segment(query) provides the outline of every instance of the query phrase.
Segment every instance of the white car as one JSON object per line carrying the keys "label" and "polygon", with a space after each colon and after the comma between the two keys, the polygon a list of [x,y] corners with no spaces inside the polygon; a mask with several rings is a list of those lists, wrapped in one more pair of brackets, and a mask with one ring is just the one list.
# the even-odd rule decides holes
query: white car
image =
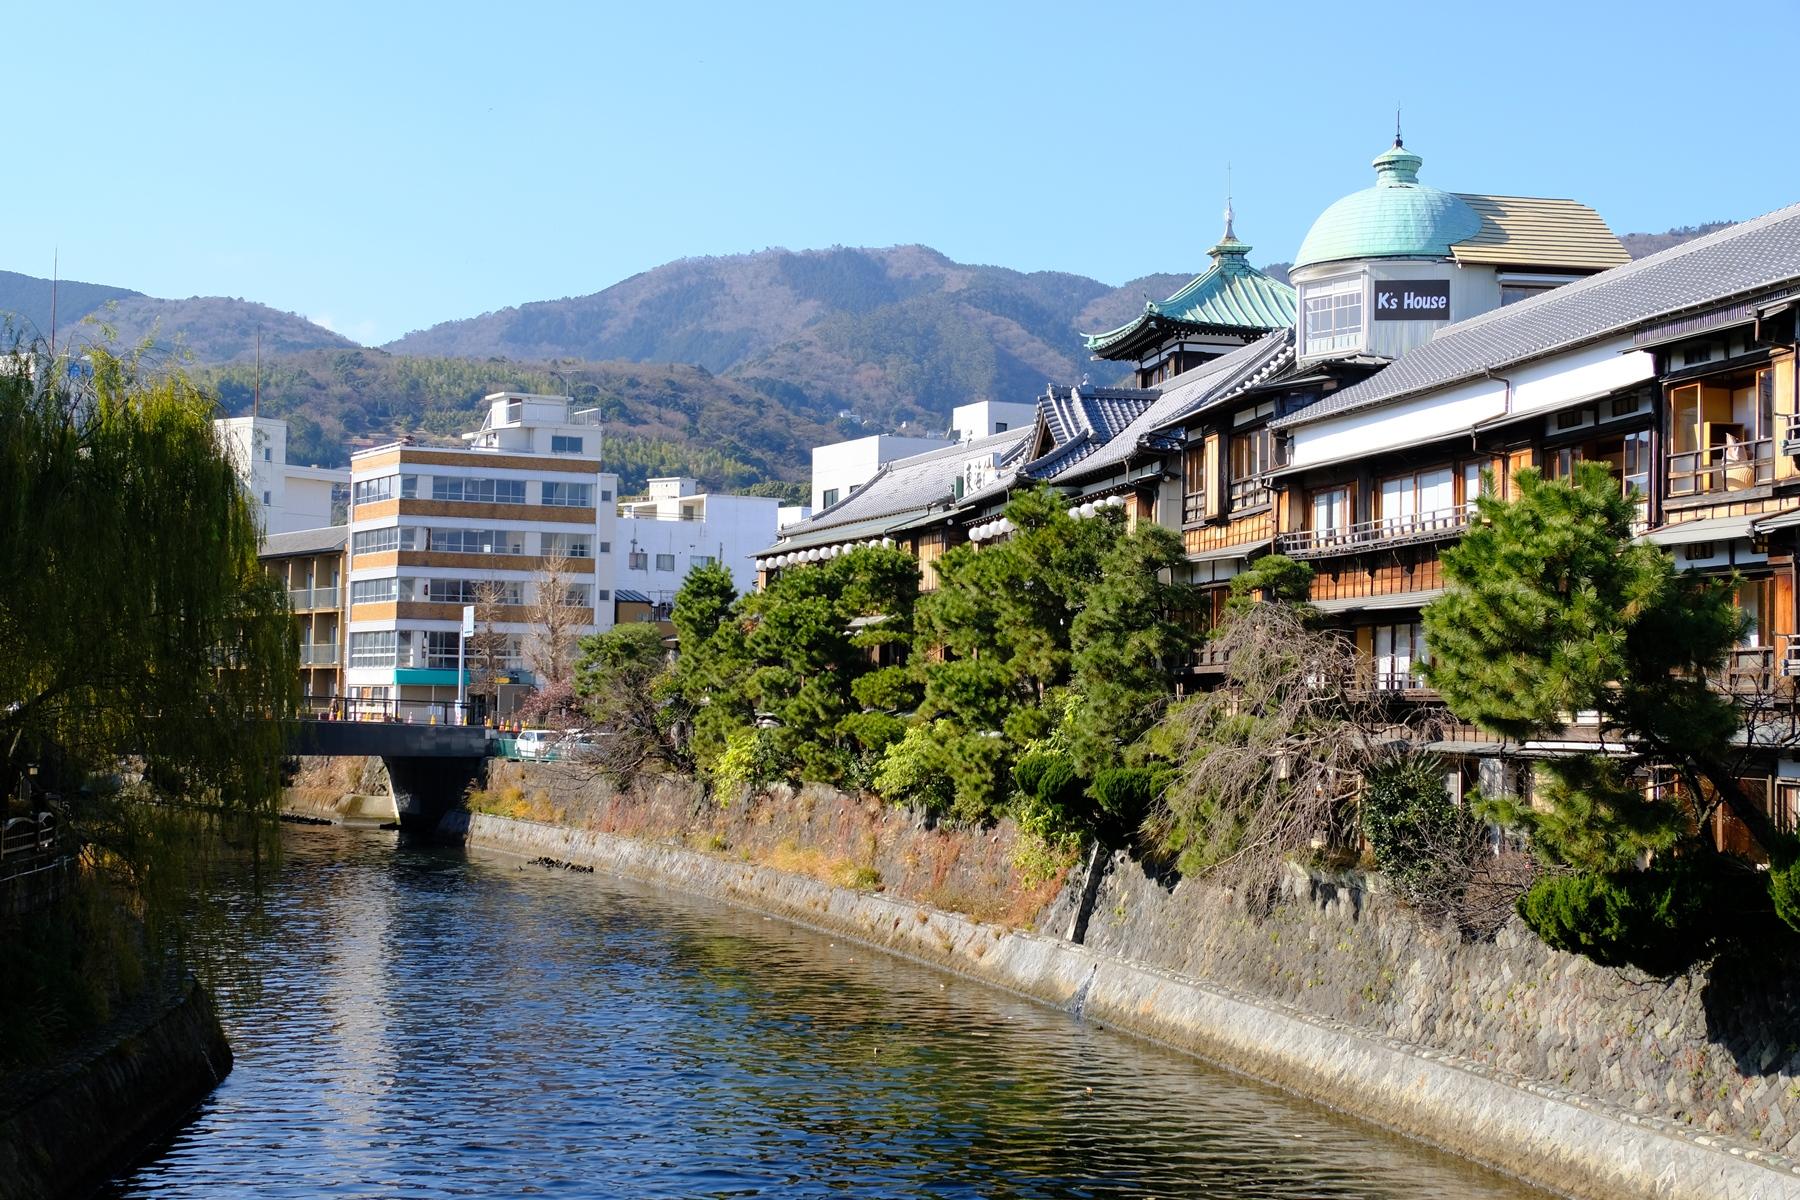
{"label": "white car", "polygon": [[544,729],[524,729],[515,738],[515,752],[520,759],[549,759],[552,746],[562,736],[557,731]]}

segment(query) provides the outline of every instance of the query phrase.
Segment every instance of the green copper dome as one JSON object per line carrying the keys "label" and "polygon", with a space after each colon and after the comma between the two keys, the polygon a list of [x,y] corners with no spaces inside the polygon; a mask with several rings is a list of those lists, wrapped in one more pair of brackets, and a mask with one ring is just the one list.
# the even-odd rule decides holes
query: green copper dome
{"label": "green copper dome", "polygon": [[1305,238],[1294,261],[1294,269],[1334,261],[1390,257],[1449,257],[1451,245],[1473,236],[1483,225],[1477,212],[1459,196],[1419,183],[1417,176],[1422,160],[1398,142],[1372,162],[1378,175],[1376,185],[1337,200],[1319,216]]}

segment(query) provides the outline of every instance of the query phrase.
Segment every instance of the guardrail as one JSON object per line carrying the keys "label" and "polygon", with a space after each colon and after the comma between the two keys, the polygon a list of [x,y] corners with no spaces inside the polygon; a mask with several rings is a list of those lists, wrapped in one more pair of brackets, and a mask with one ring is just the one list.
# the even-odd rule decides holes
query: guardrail
{"label": "guardrail", "polygon": [[1742,490],[1773,482],[1773,439],[1736,441],[1706,449],[1670,454],[1668,462],[1668,495],[1676,497]]}
{"label": "guardrail", "polygon": [[302,666],[313,667],[329,667],[338,665],[340,658],[340,646],[336,644],[310,644],[300,646],[300,662]]}
{"label": "guardrail", "polygon": [[470,697],[460,707],[455,701],[433,701],[347,697],[343,696],[303,696],[299,710],[303,720],[338,721],[438,725],[481,725],[485,715],[485,700],[480,697]]}
{"label": "guardrail", "polygon": [[1295,558],[1316,557],[1355,552],[1371,547],[1431,541],[1457,536],[1468,526],[1474,506],[1465,504],[1423,513],[1374,519],[1332,529],[1298,531],[1281,534],[1277,540],[1277,551]]}
{"label": "guardrail", "polygon": [[296,611],[324,609],[337,609],[340,605],[341,588],[333,587],[327,588],[297,589],[289,589],[290,606]]}

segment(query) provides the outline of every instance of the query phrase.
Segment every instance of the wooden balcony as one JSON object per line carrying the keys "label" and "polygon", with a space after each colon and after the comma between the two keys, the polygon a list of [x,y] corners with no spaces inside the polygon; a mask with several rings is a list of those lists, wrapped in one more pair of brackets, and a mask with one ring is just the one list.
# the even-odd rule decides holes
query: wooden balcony
{"label": "wooden balcony", "polygon": [[1473,505],[1458,505],[1425,513],[1371,520],[1332,529],[1298,531],[1280,534],[1277,539],[1277,551],[1297,559],[1314,558],[1357,553],[1368,549],[1453,539],[1468,527]]}
{"label": "wooden balcony", "polygon": [[1751,441],[1741,441],[1700,450],[1671,454],[1668,461],[1668,494],[1671,499],[1709,494],[1741,491],[1773,483],[1773,439],[1765,438]]}

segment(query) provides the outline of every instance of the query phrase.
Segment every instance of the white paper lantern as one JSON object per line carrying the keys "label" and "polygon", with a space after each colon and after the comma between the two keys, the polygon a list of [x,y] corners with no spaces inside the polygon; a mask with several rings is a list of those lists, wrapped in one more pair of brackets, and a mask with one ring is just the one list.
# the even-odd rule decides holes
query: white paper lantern
{"label": "white paper lantern", "polygon": [[1094,504],[1091,502],[1084,502],[1080,507],[1080,511],[1083,518],[1091,518],[1097,510]]}

